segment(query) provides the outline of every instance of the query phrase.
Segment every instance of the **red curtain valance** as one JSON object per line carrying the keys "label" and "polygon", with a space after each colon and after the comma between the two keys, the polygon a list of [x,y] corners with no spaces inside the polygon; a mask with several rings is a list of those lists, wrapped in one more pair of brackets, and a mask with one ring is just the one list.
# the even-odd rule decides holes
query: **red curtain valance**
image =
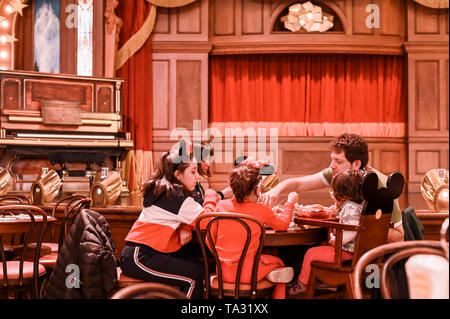
{"label": "red curtain valance", "polygon": [[404,61],[402,56],[387,56],[351,55],[273,54],[264,55],[212,56],[210,63],[210,122],[212,127],[234,126],[238,123],[254,123],[255,128],[265,122],[267,127],[280,127],[284,129],[282,135],[310,135],[314,136],[335,135],[341,130],[353,131],[368,136],[404,136],[405,108],[404,79],[403,80]]}

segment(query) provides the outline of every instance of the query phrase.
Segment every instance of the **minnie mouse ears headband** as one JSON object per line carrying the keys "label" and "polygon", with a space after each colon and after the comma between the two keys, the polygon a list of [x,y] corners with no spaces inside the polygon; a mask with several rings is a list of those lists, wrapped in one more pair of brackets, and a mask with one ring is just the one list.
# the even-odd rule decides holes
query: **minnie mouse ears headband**
{"label": "minnie mouse ears headband", "polygon": [[213,147],[208,144],[204,144],[194,143],[194,144],[190,141],[181,140],[181,141],[175,144],[172,148],[169,156],[172,162],[176,164],[181,162],[188,163],[192,157],[195,158],[196,162],[199,163],[202,161],[210,160],[214,153]]}
{"label": "minnie mouse ears headband", "polygon": [[260,176],[261,175],[272,175],[275,171],[273,166],[264,161],[259,160],[255,160],[251,157],[243,156],[237,157],[234,163],[234,166],[237,167],[240,165],[259,169]]}

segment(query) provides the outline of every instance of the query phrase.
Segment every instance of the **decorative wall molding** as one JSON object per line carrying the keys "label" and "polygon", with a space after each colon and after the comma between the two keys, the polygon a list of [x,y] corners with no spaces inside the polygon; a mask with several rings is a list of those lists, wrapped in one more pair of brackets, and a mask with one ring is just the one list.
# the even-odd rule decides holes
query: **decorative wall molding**
{"label": "decorative wall molding", "polygon": [[449,0],[412,0],[424,6],[432,8],[436,8],[440,9],[449,8]]}

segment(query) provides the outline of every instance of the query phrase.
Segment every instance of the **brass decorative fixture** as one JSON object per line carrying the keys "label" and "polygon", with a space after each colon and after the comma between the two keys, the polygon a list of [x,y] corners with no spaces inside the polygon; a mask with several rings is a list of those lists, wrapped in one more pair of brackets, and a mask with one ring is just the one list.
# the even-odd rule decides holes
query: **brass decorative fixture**
{"label": "brass decorative fixture", "polygon": [[8,170],[4,168],[0,167],[0,196],[7,194],[9,189],[11,176]]}
{"label": "brass decorative fixture", "polygon": [[432,211],[437,213],[442,212],[449,212],[449,170],[438,168],[440,169],[433,169],[427,172],[423,178],[421,184],[421,189],[422,195],[426,202],[428,206]]}
{"label": "brass decorative fixture", "polygon": [[59,176],[55,170],[48,170],[48,168],[42,168],[42,172],[31,186],[31,197],[33,205],[41,205],[47,203],[51,203],[58,195],[60,191],[61,185],[61,180]]}
{"label": "brass decorative fixture", "polygon": [[92,206],[97,207],[101,207],[112,206],[119,197],[121,193],[122,185],[123,182],[118,172],[114,171],[109,171],[107,167],[103,167],[101,172],[97,173],[94,179],[93,184],[90,191],[90,196],[92,200]]}

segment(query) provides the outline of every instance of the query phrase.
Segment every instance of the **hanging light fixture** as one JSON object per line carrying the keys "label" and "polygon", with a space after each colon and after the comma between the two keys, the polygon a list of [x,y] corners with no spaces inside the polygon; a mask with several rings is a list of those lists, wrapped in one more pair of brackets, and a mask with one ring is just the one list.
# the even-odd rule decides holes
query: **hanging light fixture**
{"label": "hanging light fixture", "polygon": [[303,30],[307,32],[324,32],[330,29],[334,26],[333,22],[334,18],[331,14],[325,13],[323,12],[321,7],[313,4],[309,1],[304,3],[296,3],[290,6],[288,15],[281,18],[281,20],[284,24],[285,28],[293,32],[299,32]]}

